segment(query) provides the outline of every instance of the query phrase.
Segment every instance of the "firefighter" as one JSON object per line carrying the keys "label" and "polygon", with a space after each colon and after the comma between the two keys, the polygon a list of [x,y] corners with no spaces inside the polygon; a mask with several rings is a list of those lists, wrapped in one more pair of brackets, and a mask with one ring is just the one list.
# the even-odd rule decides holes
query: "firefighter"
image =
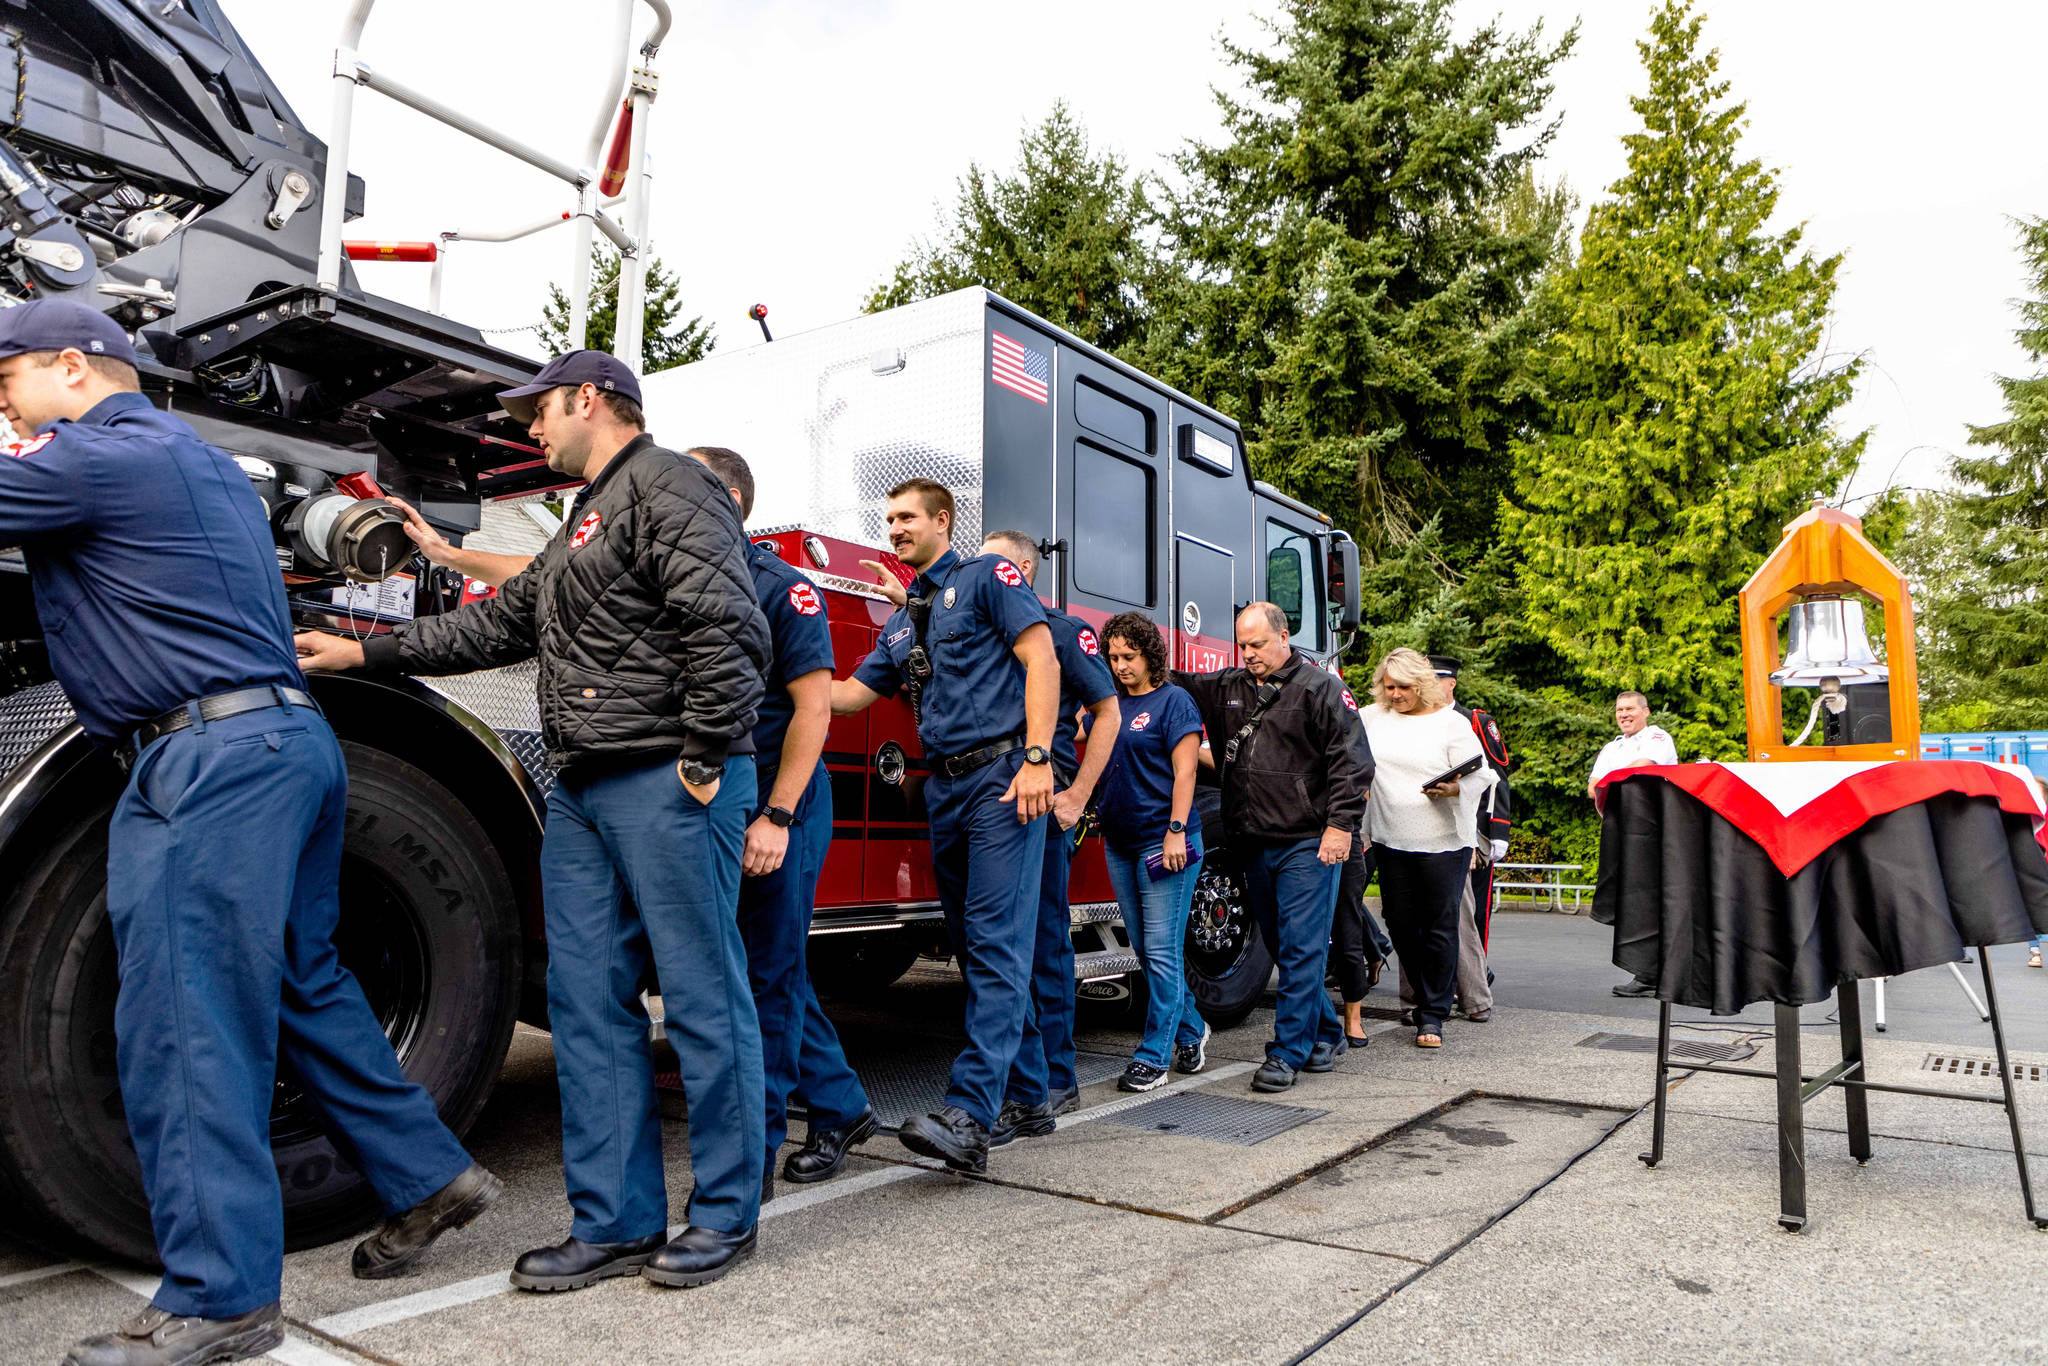
{"label": "firefighter", "polygon": [[438,1119],[432,1097],[403,1076],[387,1039],[333,946],[347,785],[340,748],[299,673],[266,510],[238,465],[139,393],[136,356],[123,329],[100,311],[53,299],[0,310],[0,409],[22,440],[0,455],[0,541],[23,547],[53,669],[86,732],[127,771],[108,831],[107,908],[119,958],[115,1063],[165,1275],[150,1304],[115,1332],[82,1341],[66,1360],[86,1366],[154,1366],[261,1355],[279,1344],[283,1210],[268,1128],[278,1061],[289,1064],[392,1218],[354,1251],[354,1274],[372,1279],[404,1272],[442,1232],[478,1215],[502,1189]]}
{"label": "firefighter", "polygon": [[1299,1071],[1328,1072],[1349,1048],[1325,987],[1325,968],[1339,878],[1364,814],[1374,766],[1354,700],[1339,678],[1292,649],[1286,614],[1273,603],[1255,602],[1241,610],[1234,628],[1244,666],[1210,673],[1174,672],[1172,678],[1195,698],[1211,743],[1203,761],[1219,769],[1224,827],[1245,868],[1247,897],[1280,972],[1274,1036],[1250,1086],[1272,1093],[1292,1087]]}
{"label": "firefighter", "polygon": [[[770,660],[770,635],[747,574],[744,531],[732,500],[704,464],[659,446],[645,431],[637,379],[616,357],[584,349],[550,361],[532,384],[500,393],[500,404],[527,428],[554,471],[587,481],[574,527],[566,526],[496,595],[360,643],[311,632],[298,638],[308,668],[399,667],[422,673],[464,672],[539,657],[541,726],[556,775],[540,855],[548,944],[547,989],[562,1109],[565,1180],[575,1219],[567,1240],[522,1254],[510,1277],[520,1289],[563,1292],[635,1272],[659,1284],[690,1287],[719,1278],[755,1250],[764,1148],[762,1047],[736,915],[746,819],[757,800],[752,734]],[[651,975],[660,982],[690,1111],[691,1196],[686,1229],[669,1240],[666,1174],[641,986]]]}
{"label": "firefighter", "polygon": [[[787,1106],[792,1097],[802,1100],[807,1116],[807,1141],[782,1165],[784,1178],[800,1184],[825,1180],[842,1170],[848,1150],[875,1134],[880,1121],[847,1061],[835,1029],[821,1009],[807,972],[806,945],[818,884],[833,831],[832,783],[821,759],[828,729],[834,656],[824,600],[818,589],[770,548],[750,542],[747,559],[756,595],[772,632],[774,660],[754,734],[758,783],[754,813],[746,831],[739,913],[762,1036],[766,1096],[764,1199],[768,1198],[775,1155],[787,1136]],[[717,475],[746,517],[751,515],[756,486],[748,464],[738,453],[721,446],[690,450]]]}
{"label": "firefighter", "polygon": [[917,572],[909,604],[888,617],[876,646],[850,678],[833,682],[833,714],[855,713],[902,689],[909,691],[929,769],[923,791],[931,833],[933,867],[949,929],[967,982],[966,1045],[956,1059],[943,1105],[936,1113],[911,1118],[898,1129],[904,1146],[965,1172],[985,1171],[990,1135],[1020,1042],[1029,1003],[1032,947],[1047,817],[1054,801],[1051,747],[1060,693],[1059,668],[1046,614],[1018,568],[1000,555],[964,559],[949,546],[956,510],[951,492],[938,482],[917,477],[890,489],[885,517],[893,553]]}
{"label": "firefighter", "polygon": [[[1110,758],[1120,727],[1118,694],[1095,634],[1080,617],[1049,607],[1046,617],[1052,632],[1061,683],[1053,757],[1057,791],[1047,834],[1033,955],[1031,998],[1017,1060],[1011,1071],[1002,1107],[991,1133],[991,1147],[1054,1132],[1057,1116],[1079,1106],[1074,1039],[1074,960],[1068,892],[1073,843],[1070,833],[1082,818]],[[1022,531],[998,530],[984,536],[980,554],[1005,556],[1034,588],[1038,562],[1037,545]],[[905,595],[895,577],[876,561],[861,562],[876,573],[885,593],[900,606]],[[1078,757],[1079,716],[1084,710],[1089,716],[1088,734],[1103,737],[1089,746],[1085,760]]]}

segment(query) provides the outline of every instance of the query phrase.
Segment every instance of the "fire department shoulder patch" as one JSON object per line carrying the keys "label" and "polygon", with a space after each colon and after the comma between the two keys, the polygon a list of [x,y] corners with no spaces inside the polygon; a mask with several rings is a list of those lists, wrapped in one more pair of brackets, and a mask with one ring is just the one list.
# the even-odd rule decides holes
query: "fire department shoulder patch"
{"label": "fire department shoulder patch", "polygon": [[1094,633],[1089,628],[1081,628],[1078,633],[1077,639],[1080,647],[1085,654],[1092,656],[1099,656],[1100,652],[1099,643]]}
{"label": "fire department shoulder patch", "polygon": [[601,522],[601,514],[594,511],[585,516],[572,536],[570,543],[572,548],[580,548],[586,544],[596,532]]}
{"label": "fire department shoulder patch", "polygon": [[20,458],[36,453],[48,445],[54,438],[56,434],[53,430],[23,441],[17,441],[0,446],[0,451],[11,457]]}
{"label": "fire department shoulder patch", "polygon": [[1007,559],[998,559],[994,567],[994,575],[1002,583],[1011,587],[1023,587],[1024,582],[1020,572]]}
{"label": "fire department shoulder patch", "polygon": [[798,613],[808,616],[816,615],[823,609],[816,591],[810,583],[792,584],[788,591],[788,597],[791,605]]}
{"label": "fire department shoulder patch", "polygon": [[1348,688],[1342,688],[1341,693],[1343,704],[1352,712],[1358,712],[1358,705]]}

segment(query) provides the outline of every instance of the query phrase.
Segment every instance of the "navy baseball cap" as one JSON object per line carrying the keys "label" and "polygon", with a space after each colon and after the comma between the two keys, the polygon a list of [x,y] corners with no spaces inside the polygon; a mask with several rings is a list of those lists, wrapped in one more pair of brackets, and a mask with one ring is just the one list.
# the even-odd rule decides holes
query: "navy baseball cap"
{"label": "navy baseball cap", "polygon": [[59,351],[74,348],[89,356],[103,356],[135,367],[138,362],[132,343],[122,326],[103,312],[66,299],[49,298],[0,309],[0,358],[35,352]]}
{"label": "navy baseball cap", "polygon": [[537,397],[559,387],[592,384],[601,390],[620,394],[638,405],[642,400],[638,379],[624,362],[606,352],[585,349],[568,353],[549,362],[531,384],[501,392],[497,397],[501,405],[515,420],[530,425],[535,415]]}

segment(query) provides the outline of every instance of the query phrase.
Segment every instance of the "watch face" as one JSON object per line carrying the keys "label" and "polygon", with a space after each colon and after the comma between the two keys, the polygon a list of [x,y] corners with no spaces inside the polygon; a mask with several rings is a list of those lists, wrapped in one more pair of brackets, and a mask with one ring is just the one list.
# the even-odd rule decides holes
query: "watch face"
{"label": "watch face", "polygon": [[1033,746],[1025,748],[1024,755],[1026,762],[1034,764],[1043,764],[1049,761],[1049,752],[1042,746]]}

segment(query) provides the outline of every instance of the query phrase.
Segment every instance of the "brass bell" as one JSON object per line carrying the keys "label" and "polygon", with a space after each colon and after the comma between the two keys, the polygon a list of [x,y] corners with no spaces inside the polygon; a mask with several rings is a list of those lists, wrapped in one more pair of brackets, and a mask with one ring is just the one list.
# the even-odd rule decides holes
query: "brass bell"
{"label": "brass bell", "polygon": [[1789,647],[1781,667],[1769,674],[1769,682],[1779,687],[1814,687],[1831,679],[1844,686],[1886,682],[1891,670],[1877,659],[1866,632],[1863,603],[1835,595],[1809,597],[1792,605],[1788,612]]}

